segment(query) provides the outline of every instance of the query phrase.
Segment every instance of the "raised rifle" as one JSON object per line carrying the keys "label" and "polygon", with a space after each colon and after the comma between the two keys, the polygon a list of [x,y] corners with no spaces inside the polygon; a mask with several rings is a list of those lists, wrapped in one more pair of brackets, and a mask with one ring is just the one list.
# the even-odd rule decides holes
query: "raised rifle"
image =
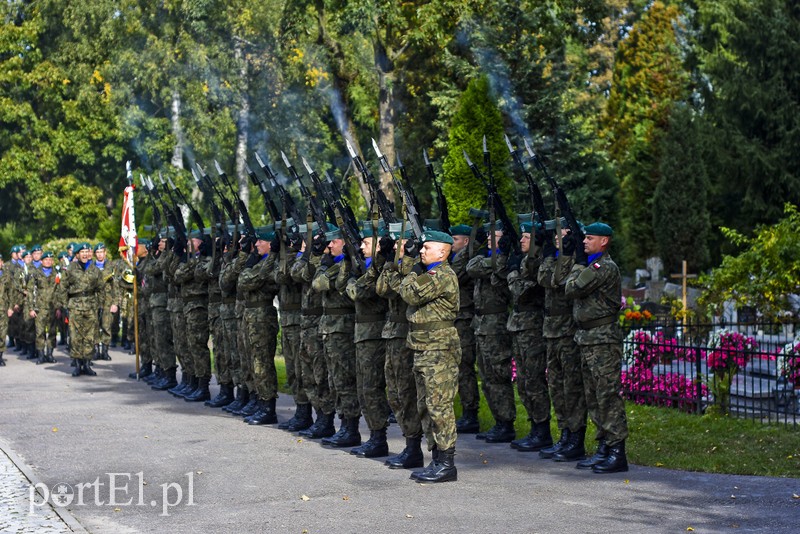
{"label": "raised rifle", "polygon": [[194,169],[191,169],[192,176],[194,178],[198,188],[202,191],[207,203],[208,203],[214,217],[216,223],[220,225],[223,237],[226,243],[230,243],[230,235],[225,217],[224,215],[214,201],[214,191],[210,188],[208,183],[197,174]]}
{"label": "raised rifle", "polygon": [[423,149],[423,155],[426,168],[428,175],[432,182],[436,191],[437,204],[439,211],[439,217],[442,230],[449,233],[451,224],[450,222],[447,201],[440,183],[434,171],[432,163],[428,159],[427,151]]}
{"label": "raised rifle", "polygon": [[355,167],[361,175],[362,179],[369,189],[371,197],[371,201],[377,204],[379,212],[387,225],[394,222],[398,222],[394,212],[394,207],[380,187],[364,163],[355,151],[348,139],[345,139],[348,152]]}
{"label": "raised rifle", "polygon": [[[180,189],[176,187],[168,175],[167,181],[172,191],[183,204],[189,209],[192,222],[202,232],[205,226],[202,217],[188,200]],[[186,231],[187,237],[190,232]]]}
{"label": "raised rifle", "polygon": [[295,226],[299,225],[299,221],[303,220],[300,216],[297,206],[290,194],[286,190],[279,182],[276,175],[273,171],[260,157],[258,153],[255,153],[256,160],[267,178],[273,191],[277,192],[284,210],[294,222]]}
{"label": "raised rifle", "polygon": [[255,237],[255,229],[251,219],[246,205],[238,194],[237,190],[233,187],[226,174],[222,169],[218,162],[215,159],[214,163],[219,176],[228,188],[230,191],[237,204],[239,214],[244,225],[247,235]]}
{"label": "raised rifle", "polygon": [[323,231],[327,231],[328,224],[324,210],[319,203],[315,193],[313,193],[306,187],[297,171],[290,162],[285,154],[281,150],[281,156],[291,176],[297,183],[300,190],[301,194],[306,201],[308,211],[310,212],[314,220]]}
{"label": "raised rifle", "polygon": [[165,199],[159,192],[157,186],[153,183],[152,179],[148,178],[149,187],[154,193],[164,208],[168,222],[172,225],[176,232],[176,236],[181,238],[185,241],[187,237],[186,227],[183,218],[183,214],[172,196],[167,189],[166,184],[160,172],[158,174],[162,189],[166,191],[165,195],[169,197],[172,202],[172,209],[167,205]]}
{"label": "raised rifle", "polygon": [[[404,215],[409,221],[414,238],[420,240],[424,232],[421,218],[412,195],[404,186],[403,182],[396,176],[388,162],[387,158],[380,150],[375,140],[372,138],[372,147],[378,157],[381,166],[385,172],[389,173],[396,188],[401,196]],[[401,165],[398,158],[398,169]]]}
{"label": "raised rifle", "polygon": [[247,163],[245,163],[247,172],[252,184],[258,188],[264,201],[266,209],[273,221],[281,220],[281,214],[273,200],[269,192],[266,182],[258,177],[255,172],[251,169]]}
{"label": "raised rifle", "polygon": [[544,223],[548,218],[546,210],[541,192],[532,176],[527,170],[520,156],[520,152],[514,149],[507,135],[504,135],[505,141],[508,147],[511,156],[516,165],[522,173],[526,180],[532,209],[544,229]]}
{"label": "raised rifle", "polygon": [[159,234],[163,223],[162,220],[161,213],[154,198],[154,193],[150,189],[144,175],[140,174],[140,178],[139,180],[143,191],[147,192],[147,197],[150,204],[153,216],[154,228],[154,234]]}

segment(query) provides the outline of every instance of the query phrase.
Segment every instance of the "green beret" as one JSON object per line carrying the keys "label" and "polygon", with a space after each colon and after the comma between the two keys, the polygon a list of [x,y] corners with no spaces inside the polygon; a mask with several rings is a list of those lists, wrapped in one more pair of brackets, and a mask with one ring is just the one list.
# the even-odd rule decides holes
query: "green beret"
{"label": "green beret", "polygon": [[405,227],[406,229],[403,235],[399,236],[402,230],[403,222],[389,224],[389,235],[394,239],[409,239],[413,237],[413,233],[410,227],[410,224],[406,221]]}
{"label": "green beret", "polygon": [[595,222],[591,224],[584,227],[584,232],[586,235],[603,236],[607,236],[609,237],[613,235],[613,231],[611,227],[607,224],[600,222]]}
{"label": "green beret", "polygon": [[[362,238],[370,237],[374,237],[373,227],[372,224],[372,220],[366,220],[359,223],[360,229],[360,233]],[[378,237],[382,237],[387,235],[387,231],[385,223],[382,219],[379,219],[377,225]]]}
{"label": "green beret", "polygon": [[[555,219],[552,219],[545,221],[545,229],[548,230],[555,230],[556,226],[556,221]],[[567,223],[566,218],[562,217],[560,219],[560,224],[561,228],[565,228],[567,227]]]}
{"label": "green beret", "polygon": [[68,250],[71,249],[74,251],[77,245],[78,244],[74,242],[70,242],[68,246],[67,247]]}
{"label": "green beret", "polygon": [[423,224],[425,230],[431,230],[442,231],[441,223],[440,219],[424,219]]}
{"label": "green beret", "polygon": [[325,239],[329,241],[336,239],[342,239],[343,235],[340,229],[334,225],[328,223],[328,230],[325,234]]}
{"label": "green beret", "polygon": [[271,242],[275,239],[276,235],[274,231],[257,231],[256,234],[256,238],[259,240],[267,241]]}
{"label": "green beret", "polygon": [[69,255],[66,251],[62,251],[58,253],[57,258],[59,260],[69,256]]}
{"label": "green beret", "polygon": [[26,256],[31,255],[31,252],[28,250],[22,250],[21,253],[22,257]]}
{"label": "green beret", "polygon": [[36,244],[32,246],[31,252],[42,251],[43,249],[41,245],[40,244]]}
{"label": "green beret", "polygon": [[[496,220],[495,223],[495,231],[502,231],[504,230],[502,221],[500,220]],[[485,232],[489,232],[491,227],[491,223],[487,223],[483,225],[483,229]]]}
{"label": "green beret", "polygon": [[528,222],[524,222],[520,224],[520,229],[521,233],[531,233],[533,228],[533,224],[529,221]]}
{"label": "green beret", "polygon": [[484,210],[480,210],[475,208],[469,208],[469,216],[475,219],[489,220],[489,212]]}
{"label": "green beret", "polygon": [[98,242],[94,247],[94,252],[96,252],[99,250],[103,249],[103,250],[107,248],[103,242]]}
{"label": "green beret", "polygon": [[450,234],[454,236],[457,235],[466,236],[470,236],[472,228],[468,225],[464,224],[460,224],[458,225],[450,227]]}
{"label": "green beret", "polygon": [[10,251],[13,255],[13,253],[18,253],[20,250],[18,245],[13,245],[15,246],[12,246]]}
{"label": "green beret", "polygon": [[92,250],[90,243],[86,242],[83,242],[79,243],[75,243],[74,250],[76,253],[81,251],[85,249],[88,250]]}
{"label": "green beret", "polygon": [[198,239],[202,239],[203,237],[203,233],[202,229],[196,229],[194,230],[193,230],[189,233],[188,238],[193,239],[191,238]]}
{"label": "green beret", "polygon": [[422,242],[437,242],[444,243],[452,245],[454,242],[452,236],[444,232],[433,230],[429,230],[424,233],[422,237]]}
{"label": "green beret", "polygon": [[20,244],[19,247],[20,247],[20,251],[25,251],[27,248],[28,247],[24,244]]}
{"label": "green beret", "polygon": [[[139,245],[145,246],[149,246],[151,244],[151,240],[146,238],[137,238],[138,244]],[[159,240],[161,239],[160,237]]]}
{"label": "green beret", "polygon": [[[298,225],[298,231],[302,234],[303,234],[307,233],[308,229],[308,225],[304,223],[305,224],[302,224]],[[312,233],[316,234],[319,230],[319,226],[317,222],[313,222],[312,225]]]}
{"label": "green beret", "polygon": [[44,252],[41,257],[41,259],[49,258],[53,258],[53,253],[49,251],[48,252]]}

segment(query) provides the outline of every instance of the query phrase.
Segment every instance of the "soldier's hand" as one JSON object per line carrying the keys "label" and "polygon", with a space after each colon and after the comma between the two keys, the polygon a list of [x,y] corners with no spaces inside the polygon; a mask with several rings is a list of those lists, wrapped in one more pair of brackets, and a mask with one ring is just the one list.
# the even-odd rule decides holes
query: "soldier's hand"
{"label": "soldier's hand", "polygon": [[583,244],[576,247],[575,256],[575,262],[581,265],[588,266],[588,256],[585,251]]}
{"label": "soldier's hand", "polygon": [[60,308],[57,308],[55,311],[55,315],[56,319],[60,320],[62,316],[62,312]]}
{"label": "soldier's hand", "polygon": [[251,252],[245,264],[245,268],[251,268],[257,264],[261,259],[261,255],[257,253],[259,252],[254,251],[252,252]]}
{"label": "soldier's hand", "polygon": [[325,269],[329,268],[335,264],[335,260],[331,254],[323,254],[320,263],[321,267],[325,268]]}
{"label": "soldier's hand", "polygon": [[511,237],[507,235],[502,235],[497,244],[499,252],[504,255],[508,255],[511,251],[512,247]]}
{"label": "soldier's hand", "polygon": [[541,227],[542,226],[537,226],[534,235],[534,244],[540,247],[542,247],[549,236],[551,242],[552,240],[551,232],[548,232]]}
{"label": "soldier's hand", "polygon": [[313,255],[318,256],[323,255],[329,243],[322,234],[318,234],[314,236],[312,243],[311,251]]}
{"label": "soldier's hand", "polygon": [[7,311],[7,315],[9,318],[13,316],[14,311],[12,309],[8,309]]}
{"label": "soldier's hand", "polygon": [[523,257],[521,254],[515,254],[510,256],[507,262],[507,268],[509,272],[518,271],[520,268]]}
{"label": "soldier's hand", "polygon": [[112,304],[110,308],[110,313],[114,314],[115,312],[116,314],[119,309],[118,306],[116,304]]}
{"label": "soldier's hand", "polygon": [[292,236],[288,237],[289,243],[290,248],[296,252],[301,251],[303,244],[303,240],[301,235],[297,234]]}
{"label": "soldier's hand", "polygon": [[543,244],[543,257],[555,257],[558,250],[553,240],[554,239],[546,239]]}
{"label": "soldier's hand", "polygon": [[420,250],[420,245],[418,241],[414,238],[410,238],[405,241],[404,246],[404,254],[409,257],[414,258],[418,257]]}
{"label": "soldier's hand", "polygon": [[423,274],[425,271],[425,266],[420,262],[418,262],[413,265],[411,272],[417,274],[418,276]]}
{"label": "soldier's hand", "polygon": [[242,252],[248,254],[252,252],[254,243],[255,243],[251,236],[246,235],[241,238],[240,244]]}
{"label": "soldier's hand", "polygon": [[270,253],[279,253],[281,248],[282,243],[280,238],[281,237],[277,236],[271,241],[270,249]]}
{"label": "soldier's hand", "polygon": [[574,235],[570,233],[562,238],[562,253],[567,256],[574,256],[577,246],[576,239]]}
{"label": "soldier's hand", "polygon": [[32,318],[36,318],[37,315],[34,309],[29,312],[29,316]]}

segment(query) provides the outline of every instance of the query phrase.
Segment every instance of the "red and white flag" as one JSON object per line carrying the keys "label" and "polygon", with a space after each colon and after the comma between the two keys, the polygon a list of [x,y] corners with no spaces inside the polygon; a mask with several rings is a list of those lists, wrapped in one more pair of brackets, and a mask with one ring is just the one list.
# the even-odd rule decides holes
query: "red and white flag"
{"label": "red and white flag", "polygon": [[135,186],[132,179],[131,161],[128,161],[126,165],[129,185],[125,188],[124,193],[121,226],[121,235],[119,244],[119,248],[126,247],[125,252],[127,259],[130,264],[134,264],[136,255],[138,241],[136,231],[134,203],[134,192]]}

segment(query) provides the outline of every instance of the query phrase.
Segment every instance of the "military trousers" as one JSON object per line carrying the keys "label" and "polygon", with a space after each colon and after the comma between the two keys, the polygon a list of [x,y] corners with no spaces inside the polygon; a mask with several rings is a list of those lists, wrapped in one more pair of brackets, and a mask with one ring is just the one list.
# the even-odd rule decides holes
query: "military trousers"
{"label": "military trousers", "polygon": [[417,408],[417,389],[414,368],[414,351],[407,347],[406,338],[392,338],[386,340],[385,372],[388,402],[393,412],[403,434],[407,438],[416,438],[422,436],[422,430],[419,412]]}
{"label": "military trousers", "polygon": [[547,363],[546,344],[540,329],[529,329],[511,333],[513,337],[514,356],[516,361],[517,375],[516,380],[518,392],[523,405],[527,412],[529,420],[535,423],[539,423],[549,420],[551,409],[547,380]]}
{"label": "military trousers", "polygon": [[93,356],[96,337],[98,329],[98,315],[96,309],[82,310],[70,309],[70,357],[78,359],[91,360]]}
{"label": "military trousers", "polygon": [[565,429],[575,432],[586,426],[587,410],[580,350],[571,336],[547,338],[547,368],[548,384],[553,406],[557,421],[558,428],[563,431]]}
{"label": "military trousers", "polygon": [[299,358],[301,365],[302,381],[308,398],[313,407],[320,413],[330,414],[335,411],[335,389],[332,390],[323,343],[323,338],[319,331],[319,325],[320,315],[303,315],[301,321],[301,347]]}
{"label": "military trousers", "polygon": [[261,400],[268,400],[278,397],[278,384],[277,373],[274,361],[277,343],[278,325],[276,311],[273,307],[259,306],[245,309],[243,317],[246,331],[245,340],[248,363],[252,364],[253,389]]}
{"label": "military trousers", "polygon": [[202,378],[211,378],[211,370],[210,353],[208,345],[209,337],[208,310],[206,306],[195,306],[185,309],[186,338],[188,354],[192,362],[193,375]]}
{"label": "military trousers", "polygon": [[293,324],[281,326],[281,337],[282,353],[284,358],[286,370],[287,385],[294,398],[296,404],[307,404],[309,400],[303,380],[302,364],[300,356],[301,346],[301,331],[300,324]]}
{"label": "military trousers", "polygon": [[[218,366],[218,380],[221,383],[228,383],[238,386],[242,385],[241,379],[239,355],[237,340],[238,330],[238,320],[235,313],[235,303],[223,303],[220,308],[220,319],[222,330],[222,336],[221,341],[224,346],[223,349],[226,359],[227,370],[223,372]],[[222,382],[221,379],[227,379],[227,382]]]}
{"label": "military trousers", "polygon": [[[150,308],[150,337],[153,356],[154,361],[164,370],[170,369],[176,367],[176,359],[170,320],[170,315],[165,306],[154,306]],[[143,337],[143,333],[140,328],[139,336],[141,340]]]}
{"label": "military trousers", "polygon": [[56,348],[56,341],[58,322],[55,316],[55,309],[48,309],[40,312],[35,319],[36,336],[35,345],[36,349],[41,351],[46,347]]}
{"label": "military trousers", "polygon": [[323,345],[329,372],[329,382],[335,394],[337,412],[344,418],[356,418],[361,415],[357,391],[356,362],[355,349],[352,332],[336,332],[323,335]]}
{"label": "military trousers", "polygon": [[188,352],[188,348],[186,338],[186,324],[185,317],[182,311],[182,304],[181,309],[176,311],[170,311],[170,318],[173,337],[173,341],[176,357],[180,364],[182,369],[182,373],[187,373],[194,376],[193,362]]}
{"label": "military trousers", "polygon": [[475,339],[474,329],[471,324],[471,318],[455,320],[455,326],[459,334],[461,349],[461,362],[459,366],[458,391],[463,410],[478,410],[480,403],[480,396],[476,371],[476,362]]}
{"label": "military trousers", "polygon": [[386,390],[385,359],[386,361],[385,344],[384,339],[371,339],[361,341],[355,344],[357,377],[357,389],[359,404],[368,426],[371,431],[381,430],[388,426],[389,407]]}
{"label": "military trousers", "polygon": [[613,446],[626,439],[628,434],[625,405],[621,395],[621,374],[622,346],[620,342],[613,344],[585,345],[580,346],[584,387],[589,415],[597,428],[597,432],[595,437],[598,441],[604,439],[607,445]]}
{"label": "military trousers", "polygon": [[216,376],[218,384],[231,384],[229,357],[224,343],[223,322],[219,314],[213,315],[209,315],[209,328],[213,341],[214,367],[213,371]]}
{"label": "military trousers", "polygon": [[483,392],[493,416],[497,422],[510,422],[515,420],[516,414],[516,407],[512,377],[511,361],[512,357],[512,340],[506,331],[501,335],[476,335],[476,343],[478,367],[481,376]]}
{"label": "military trousers", "polygon": [[441,451],[455,447],[457,437],[453,404],[458,385],[458,367],[460,360],[460,347],[455,342],[450,350],[414,351],[414,371],[417,393],[417,408],[429,451],[435,446]]}
{"label": "military trousers", "polygon": [[239,358],[239,370],[240,384],[245,386],[249,392],[256,393],[255,382],[252,369],[253,367],[251,356],[248,351],[247,330],[244,315],[244,309],[241,316],[238,320],[237,331],[237,347]]}
{"label": "military trousers", "polygon": [[101,308],[98,312],[99,321],[98,322],[99,328],[97,338],[97,343],[102,343],[106,345],[109,345],[111,341],[112,335],[111,331],[114,314],[111,313],[108,308]]}

